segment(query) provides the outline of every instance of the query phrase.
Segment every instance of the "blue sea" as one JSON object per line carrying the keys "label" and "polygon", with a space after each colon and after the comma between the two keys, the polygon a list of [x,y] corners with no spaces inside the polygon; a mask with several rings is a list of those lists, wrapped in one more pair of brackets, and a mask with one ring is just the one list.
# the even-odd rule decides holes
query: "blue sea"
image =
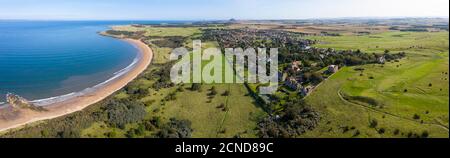
{"label": "blue sea", "polygon": [[127,21],[0,21],[0,104],[5,101],[5,96],[7,92],[17,94],[29,100],[39,100],[68,95],[85,90],[105,82],[116,76],[134,63],[138,57],[138,49],[126,42],[116,39],[99,35],[98,32],[107,30],[110,26],[114,25],[137,24],[135,23],[146,24],[171,23],[160,21],[141,21],[137,22]]}

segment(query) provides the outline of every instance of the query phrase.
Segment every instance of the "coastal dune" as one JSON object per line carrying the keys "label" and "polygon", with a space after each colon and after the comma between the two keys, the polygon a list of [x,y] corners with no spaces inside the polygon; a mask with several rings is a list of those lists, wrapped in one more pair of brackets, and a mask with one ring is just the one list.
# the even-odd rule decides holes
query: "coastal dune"
{"label": "coastal dune", "polygon": [[[114,80],[99,88],[94,91],[81,96],[72,98],[67,100],[55,103],[45,106],[46,111],[35,111],[27,109],[16,109],[10,110],[11,114],[9,115],[14,115],[13,118],[0,118],[0,132],[1,132],[16,128],[32,123],[45,120],[56,118],[82,110],[87,107],[100,101],[111,95],[125,86],[134,79],[140,74],[149,66],[151,62],[153,57],[153,53],[150,47],[149,48],[146,44],[139,40],[129,39],[121,39],[137,47],[141,55],[140,59],[134,68],[127,73],[120,77]],[[0,109],[0,114],[5,113],[6,109]]]}

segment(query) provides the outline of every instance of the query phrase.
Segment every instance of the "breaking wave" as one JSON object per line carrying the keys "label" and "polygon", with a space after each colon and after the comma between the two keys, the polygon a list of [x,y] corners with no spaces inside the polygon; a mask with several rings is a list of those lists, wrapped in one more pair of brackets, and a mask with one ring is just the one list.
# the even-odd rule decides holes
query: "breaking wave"
{"label": "breaking wave", "polygon": [[[52,104],[61,102],[74,98],[83,96],[96,91],[96,90],[121,77],[127,73],[135,67],[138,62],[140,57],[138,55],[138,57],[134,59],[132,63],[123,69],[120,70],[112,74],[114,75],[114,76],[107,80],[103,82],[92,87],[90,87],[78,92],[74,92],[67,94],[59,96],[57,96],[49,98],[42,99],[30,101],[32,103],[36,106],[47,106]],[[6,103],[0,103],[0,107],[4,104]]]}

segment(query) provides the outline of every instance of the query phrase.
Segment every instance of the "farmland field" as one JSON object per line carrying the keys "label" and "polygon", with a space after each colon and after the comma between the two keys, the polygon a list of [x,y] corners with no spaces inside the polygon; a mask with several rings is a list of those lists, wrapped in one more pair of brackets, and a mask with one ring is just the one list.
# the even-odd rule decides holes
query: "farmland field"
{"label": "farmland field", "polygon": [[[449,32],[428,33],[398,32],[389,32],[364,36],[310,37],[321,42],[316,47],[328,48],[360,50],[367,53],[382,52],[386,50],[393,52],[405,52],[408,56],[402,60],[388,62],[384,65],[374,64],[355,67],[344,67],[336,74],[323,83],[306,101],[313,106],[319,109],[323,115],[322,123],[314,130],[308,133],[303,137],[411,137],[415,135],[428,135],[432,137],[448,137],[449,115],[449,99],[448,68],[449,64],[448,47]],[[371,126],[371,122],[377,122],[376,124]],[[364,99],[353,99],[355,98],[366,98]]]}

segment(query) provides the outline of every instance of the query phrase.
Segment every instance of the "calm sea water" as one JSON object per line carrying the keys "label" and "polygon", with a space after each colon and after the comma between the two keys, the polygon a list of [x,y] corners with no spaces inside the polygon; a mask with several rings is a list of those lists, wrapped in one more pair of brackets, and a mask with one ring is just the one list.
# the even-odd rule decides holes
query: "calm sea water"
{"label": "calm sea water", "polygon": [[[129,66],[137,57],[139,50],[132,45],[123,41],[98,35],[97,32],[106,30],[112,25],[129,24],[137,22],[119,21],[6,21],[0,21],[0,102],[4,102],[6,93],[11,92],[19,95],[31,100],[41,99],[58,96],[80,91],[99,84],[113,77],[115,73]],[[141,23],[162,23],[155,21],[149,22],[138,22]]]}

